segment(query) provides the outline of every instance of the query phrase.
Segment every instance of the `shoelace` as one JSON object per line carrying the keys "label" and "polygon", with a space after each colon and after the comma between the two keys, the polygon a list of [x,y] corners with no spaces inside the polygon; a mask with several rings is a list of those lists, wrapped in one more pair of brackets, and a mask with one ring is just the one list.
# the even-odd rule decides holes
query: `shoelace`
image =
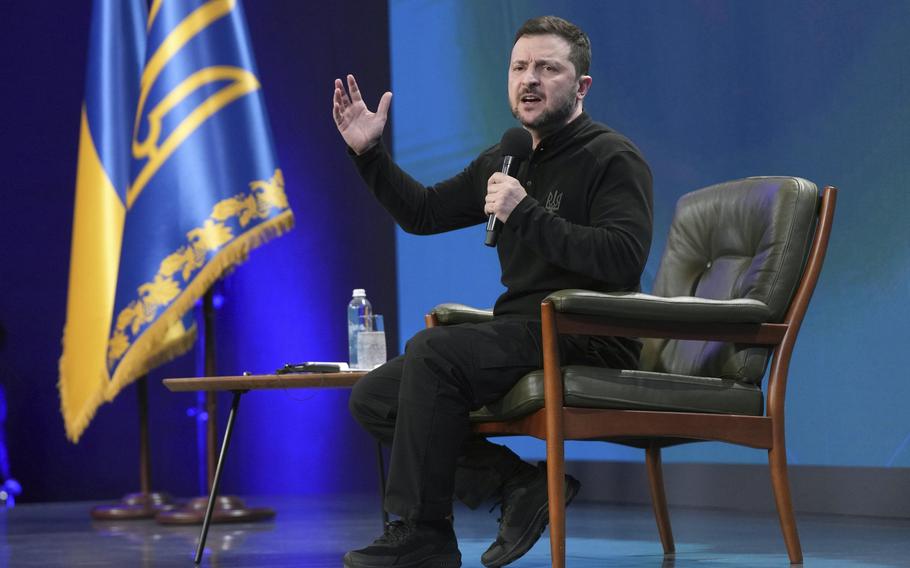
{"label": "shoelace", "polygon": [[507,486],[503,491],[498,501],[493,504],[489,511],[491,513],[495,510],[497,506],[501,506],[501,514],[497,521],[500,526],[500,534],[497,535],[497,542],[502,540],[501,531],[503,527],[503,521],[508,523],[514,510],[514,505],[517,500],[527,492],[529,483],[532,481],[528,479],[515,480],[517,481],[511,487]]}
{"label": "shoelace", "polygon": [[489,511],[491,513],[498,507],[500,507],[500,516],[496,522],[501,524],[504,520],[509,520],[514,509],[513,505],[516,497],[518,497],[525,492],[523,487],[520,486],[503,492],[498,501],[493,504]]}
{"label": "shoelace", "polygon": [[[489,513],[491,513],[499,506],[505,505],[504,504],[504,500],[505,499],[501,498],[493,504],[489,510]],[[505,514],[502,508],[501,509],[501,516],[497,519],[497,523],[501,523],[502,519],[503,518]]]}
{"label": "shoelace", "polygon": [[504,543],[504,539],[502,535],[502,521],[506,516],[506,512],[504,506],[505,498],[501,497],[500,499],[493,504],[489,511],[491,513],[495,510],[497,506],[502,506],[501,511],[501,516],[497,518],[497,522],[500,526],[500,529],[495,540],[494,545],[498,545]]}
{"label": "shoelace", "polygon": [[412,528],[411,524],[401,520],[398,520],[387,523],[383,535],[376,540],[376,544],[396,544],[404,541],[410,536]]}

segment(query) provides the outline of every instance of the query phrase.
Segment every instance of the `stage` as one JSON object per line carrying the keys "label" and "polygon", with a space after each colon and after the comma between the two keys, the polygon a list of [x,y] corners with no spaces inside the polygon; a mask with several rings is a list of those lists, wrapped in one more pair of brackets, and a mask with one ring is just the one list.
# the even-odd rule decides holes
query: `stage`
{"label": "stage", "polygon": [[[580,502],[569,507],[567,523],[567,563],[574,568],[613,566],[788,566],[787,556],[775,516],[670,506],[678,550],[674,560],[663,557],[651,511],[646,507]],[[25,504],[0,513],[0,567],[126,567],[191,566],[199,528],[162,526],[150,521],[96,523],[87,514],[93,503]],[[248,505],[274,507],[278,514],[273,522],[213,526],[202,566],[339,568],[344,551],[366,545],[380,533],[380,517],[375,495],[276,496],[246,497]],[[910,557],[910,520],[802,514],[797,516],[807,566],[817,567],[880,566],[906,566]],[[495,536],[498,511],[456,509],[456,529],[465,567],[481,567],[479,557]],[[512,566],[519,568],[542,568],[550,565],[547,531],[535,547]]]}

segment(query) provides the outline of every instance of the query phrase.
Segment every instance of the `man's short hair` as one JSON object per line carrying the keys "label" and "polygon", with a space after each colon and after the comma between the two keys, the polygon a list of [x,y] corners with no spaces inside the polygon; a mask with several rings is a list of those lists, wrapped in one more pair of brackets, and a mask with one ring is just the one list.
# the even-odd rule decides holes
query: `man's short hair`
{"label": "man's short hair", "polygon": [[523,36],[546,35],[555,35],[565,40],[570,46],[569,59],[575,67],[577,77],[588,74],[591,60],[591,46],[589,38],[579,27],[564,19],[554,16],[542,16],[527,20],[516,33],[513,45]]}

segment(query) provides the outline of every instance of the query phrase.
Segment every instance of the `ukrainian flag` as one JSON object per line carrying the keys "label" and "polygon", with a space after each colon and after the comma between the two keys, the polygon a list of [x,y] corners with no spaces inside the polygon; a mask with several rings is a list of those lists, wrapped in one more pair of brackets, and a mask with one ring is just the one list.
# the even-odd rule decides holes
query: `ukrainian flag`
{"label": "ukrainian flag", "polygon": [[195,331],[184,326],[181,320],[201,295],[226,271],[246,258],[249,250],[291,228],[294,222],[275,155],[242,8],[236,0],[153,1],[147,9],[145,0],[95,0],[90,34],[85,101],[82,113],[67,316],[60,367],[59,391],[67,436],[76,442],[100,405],[145,372],[191,348]]}

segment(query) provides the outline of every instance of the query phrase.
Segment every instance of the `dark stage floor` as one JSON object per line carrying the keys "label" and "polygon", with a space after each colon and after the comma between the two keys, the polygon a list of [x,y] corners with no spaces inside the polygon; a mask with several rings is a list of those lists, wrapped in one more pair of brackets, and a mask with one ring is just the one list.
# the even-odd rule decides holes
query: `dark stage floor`
{"label": "dark stage floor", "polygon": [[[671,508],[678,551],[674,559],[664,559],[650,509],[587,503],[573,504],[568,513],[568,563],[569,567],[636,566],[788,566],[788,560],[775,516],[721,511]],[[198,527],[164,527],[149,521],[109,523],[93,522],[88,515],[89,503],[23,505],[0,513],[0,567],[108,567],[192,566],[192,556],[199,531]],[[243,567],[340,567],[344,551],[365,545],[381,532],[376,496],[282,496],[249,498],[248,504],[276,508],[277,519],[267,523],[213,526],[202,566]],[[806,515],[799,515],[798,520],[807,567],[910,566],[910,520]],[[465,567],[480,567],[479,557],[495,536],[497,512],[456,510],[456,527]],[[518,568],[538,568],[549,566],[548,532],[523,559],[512,565]]]}

